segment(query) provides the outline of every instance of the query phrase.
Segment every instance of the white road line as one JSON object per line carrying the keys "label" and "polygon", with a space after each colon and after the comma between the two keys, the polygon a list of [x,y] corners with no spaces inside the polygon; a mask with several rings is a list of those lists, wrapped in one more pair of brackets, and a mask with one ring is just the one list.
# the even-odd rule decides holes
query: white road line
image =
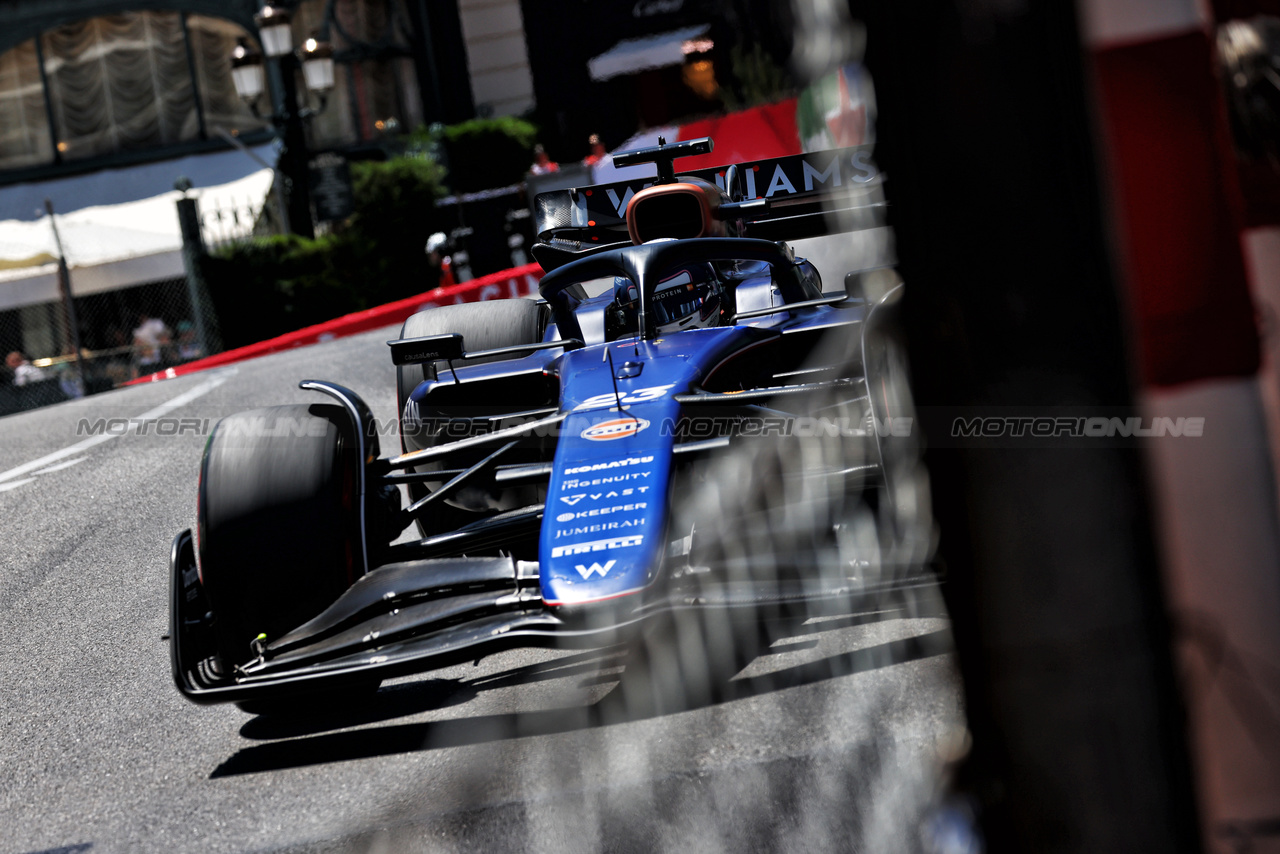
{"label": "white road line", "polygon": [[[0,484],[73,456],[112,439],[117,438],[117,434],[102,433],[38,459],[11,469],[0,474]],[[132,419],[137,422],[158,418],[174,410],[211,391],[239,371],[231,368],[209,379],[167,402]],[[21,484],[15,483],[1,486],[0,489],[10,489]]]}
{"label": "white road line", "polygon": [[43,475],[62,470],[70,467],[85,461],[89,457],[80,457],[63,462],[39,470],[33,473],[39,475]]}
{"label": "white road line", "polygon": [[37,478],[29,478],[21,480],[4,483],[0,483],[0,492],[6,491],[35,481]]}

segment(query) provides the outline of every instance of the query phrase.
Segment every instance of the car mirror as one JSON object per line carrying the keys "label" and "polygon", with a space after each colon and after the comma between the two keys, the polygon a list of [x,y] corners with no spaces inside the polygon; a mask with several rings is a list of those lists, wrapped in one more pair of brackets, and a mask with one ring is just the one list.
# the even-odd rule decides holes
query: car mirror
{"label": "car mirror", "polygon": [[850,301],[863,302],[869,304],[874,304],[895,287],[902,283],[902,279],[891,266],[847,272],[844,279],[845,289]]}
{"label": "car mirror", "polygon": [[463,336],[455,333],[441,335],[395,340],[387,342],[391,349],[392,360],[395,365],[400,366],[437,361],[449,361],[463,357]]}

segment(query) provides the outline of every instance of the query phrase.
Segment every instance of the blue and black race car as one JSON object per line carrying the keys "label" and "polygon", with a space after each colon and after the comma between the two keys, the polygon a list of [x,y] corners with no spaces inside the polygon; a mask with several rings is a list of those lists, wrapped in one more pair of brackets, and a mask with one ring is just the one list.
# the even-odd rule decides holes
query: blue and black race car
{"label": "blue and black race car", "polygon": [[[758,648],[760,617],[795,616],[925,580],[894,527],[898,508],[918,499],[908,479],[895,476],[911,431],[893,320],[900,287],[873,300],[824,292],[816,267],[794,255],[786,240],[878,224],[879,193],[866,149],[848,149],[676,175],[675,159],[712,150],[707,139],[618,154],[616,164],[656,163],[656,180],[549,192],[536,199],[539,239],[532,252],[545,270],[538,300],[518,299],[427,309],[410,318],[390,348],[398,374],[402,453],[384,458],[371,411],[353,391],[321,380],[301,383],[330,400],[238,414],[220,421],[207,444],[201,468],[197,526],[174,539],[171,562],[171,657],[178,690],[197,703],[236,701],[249,710],[333,690],[373,689],[384,678],[440,667],[515,646],[599,646],[678,632],[698,639],[700,653],[675,658],[706,665],[696,678],[724,679]],[[707,626],[728,627],[724,645]]]}

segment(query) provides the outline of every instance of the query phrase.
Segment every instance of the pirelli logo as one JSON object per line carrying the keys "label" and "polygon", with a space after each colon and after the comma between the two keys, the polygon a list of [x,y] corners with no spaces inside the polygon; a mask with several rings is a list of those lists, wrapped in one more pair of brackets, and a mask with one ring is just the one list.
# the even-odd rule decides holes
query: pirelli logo
{"label": "pirelli logo", "polygon": [[553,547],[552,552],[552,558],[637,546],[641,545],[643,541],[643,535],[632,535],[628,536],[585,542]]}

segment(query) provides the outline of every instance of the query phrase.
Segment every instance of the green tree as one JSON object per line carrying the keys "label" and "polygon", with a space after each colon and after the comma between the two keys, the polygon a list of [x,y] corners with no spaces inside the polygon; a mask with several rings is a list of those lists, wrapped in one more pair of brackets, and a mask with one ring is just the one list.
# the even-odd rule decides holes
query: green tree
{"label": "green tree", "polygon": [[440,226],[433,202],[443,193],[441,168],[429,158],[401,157],[382,162],[368,161],[351,164],[355,213],[330,233],[311,240],[288,234],[232,245],[205,260],[205,275],[219,316],[225,347],[241,346],[434,288],[440,274],[428,264],[424,249],[427,237]]}
{"label": "green tree", "polygon": [[795,83],[791,76],[759,43],[749,45],[739,44],[730,48],[730,62],[733,81],[731,86],[721,88],[719,94],[728,109],[734,111],[776,101],[795,91]]}
{"label": "green tree", "polygon": [[477,119],[449,126],[443,130],[449,165],[448,184],[458,194],[511,185],[522,180],[533,159],[532,149],[537,139],[537,128],[532,122],[512,116],[490,119]]}

